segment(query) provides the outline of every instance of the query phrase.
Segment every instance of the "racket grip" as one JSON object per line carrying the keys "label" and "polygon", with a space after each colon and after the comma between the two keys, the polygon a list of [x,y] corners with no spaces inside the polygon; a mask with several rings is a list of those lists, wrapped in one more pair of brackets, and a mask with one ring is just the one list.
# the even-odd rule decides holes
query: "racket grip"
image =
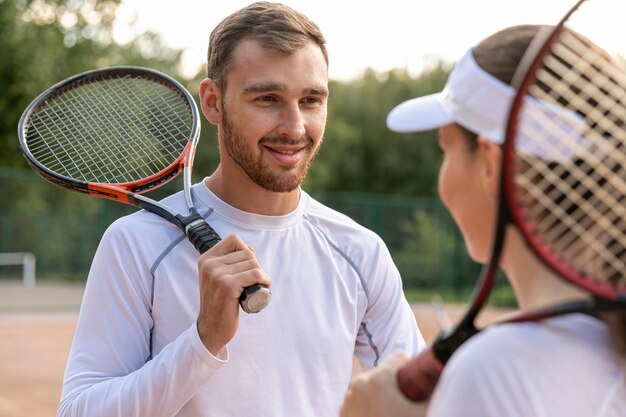
{"label": "racket grip", "polygon": [[[188,237],[191,242],[201,254],[207,251],[220,241],[221,239],[215,230],[203,219],[199,218],[188,225],[185,230]],[[240,297],[239,302],[243,310],[247,313],[257,313],[263,309],[269,304],[271,297],[270,289],[265,286],[259,284],[255,284],[245,288]]]}
{"label": "racket grip", "polygon": [[412,359],[404,366],[398,370],[397,377],[397,382],[400,389],[406,397],[414,401],[421,402],[428,400],[434,389],[438,381],[444,365],[435,355],[432,346],[430,346]]}
{"label": "racket grip", "polygon": [[202,219],[195,221],[187,226],[185,230],[190,241],[201,255],[217,244],[221,239],[217,233],[207,222]]}

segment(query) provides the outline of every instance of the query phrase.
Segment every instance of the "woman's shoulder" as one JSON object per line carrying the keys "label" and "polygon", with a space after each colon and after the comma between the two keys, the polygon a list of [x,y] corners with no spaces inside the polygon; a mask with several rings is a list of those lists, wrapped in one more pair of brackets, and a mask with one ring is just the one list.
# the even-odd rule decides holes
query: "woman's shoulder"
{"label": "woman's shoulder", "polygon": [[[573,314],[536,322],[497,325],[477,334],[457,350],[446,365],[431,403],[433,415],[441,416],[456,415],[449,412],[451,402],[464,404],[461,408],[451,409],[467,416],[488,415],[512,416],[535,415],[557,415],[580,416],[594,415],[594,409],[605,400],[622,410],[624,388],[623,383],[626,367],[621,356],[617,355],[606,325],[598,319],[582,314]],[[607,387],[614,387],[613,397],[607,397]]]}
{"label": "woman's shoulder", "polygon": [[577,361],[583,359],[588,365],[598,360],[598,365],[611,355],[613,347],[607,326],[598,319],[582,314],[573,314],[535,322],[516,323],[495,325],[479,333],[459,348],[450,360],[447,368],[460,373],[470,373],[487,378],[500,378],[503,374],[539,372],[545,374],[548,369],[561,366],[569,366],[572,360]]}

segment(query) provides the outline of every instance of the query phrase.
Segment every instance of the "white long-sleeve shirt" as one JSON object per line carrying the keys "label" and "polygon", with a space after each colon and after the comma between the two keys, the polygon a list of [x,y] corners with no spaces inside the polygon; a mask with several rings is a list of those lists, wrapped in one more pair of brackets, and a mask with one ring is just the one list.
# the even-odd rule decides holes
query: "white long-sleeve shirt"
{"label": "white long-sleeve shirt", "polygon": [[451,358],[444,370],[429,405],[428,417],[618,417],[626,416],[626,358],[613,342],[606,324],[597,319],[581,314],[572,314],[538,322],[498,325],[476,335],[461,347]]}
{"label": "white long-sleeve shirt", "polygon": [[[381,238],[342,215],[322,205],[301,190],[299,205],[293,212],[284,216],[266,216],[243,212],[219,200],[202,182],[193,187],[194,200],[199,211],[222,237],[234,232],[255,249],[257,259],[272,279],[272,299],[268,307],[256,315],[241,313],[239,331],[227,346],[227,358],[212,357],[200,340],[196,326],[199,304],[197,251],[177,228],[154,214],[142,211],[118,220],[105,233],[93,261],[66,370],[58,416],[146,416],[276,417],[337,416],[352,373],[352,359],[355,354],[366,370],[393,351],[400,350],[412,356],[425,346],[414,316],[403,294],[400,276]],[[185,210],[182,192],[166,199],[166,205]]]}

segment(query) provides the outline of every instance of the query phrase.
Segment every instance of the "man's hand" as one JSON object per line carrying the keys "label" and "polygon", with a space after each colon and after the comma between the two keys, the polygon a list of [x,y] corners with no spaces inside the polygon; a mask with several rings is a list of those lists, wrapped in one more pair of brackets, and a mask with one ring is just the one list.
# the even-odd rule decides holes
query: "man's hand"
{"label": "man's hand", "polygon": [[239,325],[239,298],[244,288],[254,284],[271,285],[271,280],[263,271],[255,256],[253,249],[247,245],[237,235],[230,235],[200,256],[198,263],[200,296],[200,309],[197,324],[199,335],[205,346],[214,356],[218,356],[225,346],[235,335]]}

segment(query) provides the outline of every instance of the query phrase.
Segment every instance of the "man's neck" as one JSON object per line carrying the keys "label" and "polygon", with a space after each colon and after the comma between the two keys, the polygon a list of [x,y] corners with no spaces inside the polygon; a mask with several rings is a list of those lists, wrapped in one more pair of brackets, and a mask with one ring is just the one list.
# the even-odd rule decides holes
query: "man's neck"
{"label": "man's neck", "polygon": [[259,186],[246,176],[237,178],[229,176],[227,179],[219,165],[215,172],[209,177],[205,179],[205,184],[215,195],[228,204],[240,210],[252,213],[273,216],[285,215],[293,211],[297,208],[300,196],[300,192],[299,188],[289,192],[285,192],[281,193],[269,191]]}

